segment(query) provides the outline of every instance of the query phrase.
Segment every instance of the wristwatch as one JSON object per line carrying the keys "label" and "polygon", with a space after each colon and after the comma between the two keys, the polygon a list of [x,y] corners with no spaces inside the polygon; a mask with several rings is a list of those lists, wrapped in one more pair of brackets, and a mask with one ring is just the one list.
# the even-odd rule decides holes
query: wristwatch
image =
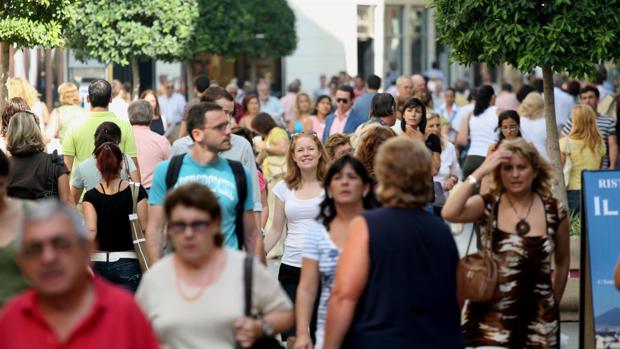
{"label": "wristwatch", "polygon": [[268,321],[263,318],[261,318],[262,326],[263,337],[272,337],[274,333],[272,332],[274,332],[271,326]]}
{"label": "wristwatch", "polygon": [[469,182],[477,191],[479,188],[479,184],[477,179],[473,175],[469,175],[467,178],[467,182]]}

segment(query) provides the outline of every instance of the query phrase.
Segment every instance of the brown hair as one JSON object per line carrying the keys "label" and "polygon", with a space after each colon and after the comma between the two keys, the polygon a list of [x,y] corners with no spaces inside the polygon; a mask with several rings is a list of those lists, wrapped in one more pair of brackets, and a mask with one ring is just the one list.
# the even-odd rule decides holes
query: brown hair
{"label": "brown hair", "polygon": [[334,158],[335,154],[335,150],[339,147],[347,144],[351,145],[350,138],[349,136],[341,133],[336,133],[329,136],[325,143],[325,150],[330,160],[335,160]]}
{"label": "brown hair", "polygon": [[154,90],[148,89],[141,93],[140,98],[141,100],[145,100],[146,96],[151,95],[155,98],[156,104],[155,108],[154,109],[154,115],[160,117],[161,117],[161,110],[159,102],[157,95]]}
{"label": "brown hair", "polygon": [[65,82],[60,85],[57,90],[59,95],[59,100],[62,105],[80,105],[80,100],[77,87],[76,85],[70,82]]}
{"label": "brown hair", "polygon": [[377,192],[377,197],[386,207],[425,207],[432,199],[432,162],[430,153],[424,143],[405,137],[395,137],[388,140],[380,147],[375,159],[374,168],[379,185]]}
{"label": "brown hair", "polygon": [[287,171],[283,178],[283,179],[289,188],[297,190],[301,188],[302,181],[301,172],[294,160],[294,155],[296,143],[300,138],[305,137],[312,139],[314,142],[320,155],[317,166],[316,175],[318,181],[323,182],[327,171],[329,158],[323,146],[315,133],[302,133],[292,137],[286,157],[287,159]]}
{"label": "brown hair", "polygon": [[8,129],[9,122],[12,116],[19,112],[28,111],[29,109],[27,102],[23,98],[19,97],[13,97],[6,102],[5,107],[2,113],[2,128],[0,133],[3,137],[7,137],[6,136]]}
{"label": "brown hair", "polygon": [[43,136],[40,130],[37,117],[32,113],[28,111],[23,111],[15,114],[10,120],[6,139],[7,149],[12,155],[27,155],[46,151],[46,147],[43,140]]}
{"label": "brown hair", "polygon": [[[539,153],[533,145],[522,138],[517,138],[512,140],[504,140],[498,149],[508,150],[516,154],[523,156],[533,168],[537,175],[535,177],[532,183],[531,191],[539,194],[542,196],[551,196],[551,188],[554,171],[551,166]],[[504,185],[501,180],[501,166],[498,166],[493,173],[490,189],[490,194],[498,195],[505,191]]]}
{"label": "brown hair", "polygon": [[[196,183],[188,183],[190,184],[185,184],[169,192],[164,201],[164,209],[166,220],[170,220],[172,210],[178,206],[182,206],[199,210],[208,214],[213,222],[221,222],[221,211],[219,203],[216,197],[213,193],[207,186]],[[220,232],[214,236],[216,247],[222,247],[223,245],[224,237]]]}
{"label": "brown hair", "polygon": [[396,133],[391,128],[380,126],[371,126],[363,135],[355,151],[355,157],[359,159],[363,164],[370,176],[374,178],[375,177],[374,170],[374,159],[380,146],[388,139],[396,136]]}
{"label": "brown hair", "polygon": [[270,114],[263,112],[259,112],[254,118],[251,123],[251,127],[255,130],[262,135],[268,135],[273,128],[278,127],[273,119]]}

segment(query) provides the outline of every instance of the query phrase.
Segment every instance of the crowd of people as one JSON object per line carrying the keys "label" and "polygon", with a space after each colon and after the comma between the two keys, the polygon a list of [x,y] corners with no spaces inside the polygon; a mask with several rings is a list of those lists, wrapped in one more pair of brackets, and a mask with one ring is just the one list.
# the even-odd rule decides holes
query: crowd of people
{"label": "crowd of people", "polygon": [[[74,83],[58,86],[60,105],[48,113],[24,79],[11,79],[8,102],[2,113],[0,172],[0,348],[79,348],[232,348],[268,347],[275,336],[288,348],[456,348],[473,347],[546,348],[559,346],[559,308],[569,272],[569,215],[580,214],[580,173],[585,170],[612,169],[619,167],[616,118],[600,112],[600,86],[570,81],[554,89],[561,156],[567,183],[568,209],[552,194],[551,187],[555,174],[550,164],[541,83],[537,80],[525,82],[516,93],[509,84],[471,88],[462,82],[442,90],[440,83],[421,75],[394,77],[394,85],[383,88],[380,76],[353,79],[343,74],[329,81],[322,75],[318,90],[304,93],[299,80],[292,81],[281,98],[274,97],[269,81],[260,79],[254,89],[238,90],[234,84],[222,88],[202,75],[194,80],[193,98],[187,102],[168,81],[161,91],[146,90],[129,102],[122,97],[123,83],[97,80],[90,83],[84,109]],[[489,251],[499,266],[497,286],[493,300],[483,302],[457,298],[457,267],[460,257],[450,228],[460,224],[475,223],[479,249]],[[280,265],[275,277],[266,266],[267,260]],[[136,238],[133,231],[141,227],[145,238]]]}

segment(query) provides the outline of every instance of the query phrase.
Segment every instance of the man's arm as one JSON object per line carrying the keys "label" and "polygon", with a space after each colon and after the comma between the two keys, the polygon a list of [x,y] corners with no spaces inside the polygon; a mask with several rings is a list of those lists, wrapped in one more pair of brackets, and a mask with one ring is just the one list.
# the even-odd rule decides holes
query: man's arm
{"label": "man's arm", "polygon": [[148,205],[148,218],[145,236],[147,252],[150,262],[154,263],[161,258],[163,250],[163,238],[164,234],[163,230],[165,221],[163,207],[159,205]]}
{"label": "man's arm", "polygon": [[[253,211],[245,211],[243,214],[244,242],[245,247],[247,252],[255,255],[260,258],[263,263],[265,262],[265,258],[266,254],[262,242],[262,238],[260,235]],[[259,239],[261,240],[259,243]]]}
{"label": "man's arm", "polygon": [[72,172],[73,161],[74,163],[74,157],[69,155],[64,155],[64,161],[66,165],[70,172],[71,170]]}

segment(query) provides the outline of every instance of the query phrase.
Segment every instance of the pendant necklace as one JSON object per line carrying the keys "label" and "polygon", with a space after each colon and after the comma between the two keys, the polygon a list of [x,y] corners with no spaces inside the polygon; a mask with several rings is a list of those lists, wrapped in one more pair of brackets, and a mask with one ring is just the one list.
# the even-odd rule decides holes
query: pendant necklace
{"label": "pendant necklace", "polygon": [[522,218],[518,216],[518,214],[512,202],[508,196],[506,196],[507,199],[512,209],[519,220],[516,225],[516,231],[519,236],[523,236],[527,234],[530,230],[530,224],[525,220],[528,218],[532,208],[534,200],[534,196],[533,196],[528,208],[526,216]]}

